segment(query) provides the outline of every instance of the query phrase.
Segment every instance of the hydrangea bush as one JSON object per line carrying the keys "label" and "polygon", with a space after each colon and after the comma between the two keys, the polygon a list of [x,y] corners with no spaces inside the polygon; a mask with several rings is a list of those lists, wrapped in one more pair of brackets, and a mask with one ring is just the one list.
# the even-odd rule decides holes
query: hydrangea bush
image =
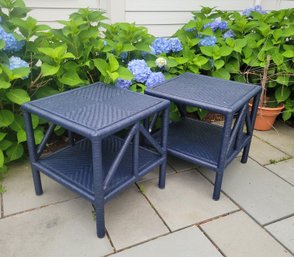
{"label": "hydrangea bush", "polygon": [[185,24],[175,35],[180,39],[184,46],[182,64],[175,66],[169,73],[179,74],[185,71],[190,71],[195,73],[199,73],[224,79],[228,79],[257,84],[261,84],[262,75],[268,59],[270,59],[269,70],[267,76],[267,88],[266,93],[270,100],[269,102],[261,101],[263,105],[267,105],[278,104],[284,101],[286,109],[283,113],[283,119],[288,120],[294,113],[294,89],[293,83],[294,71],[293,61],[294,55],[294,9],[289,9],[267,12],[262,10],[261,6],[257,6],[245,10],[241,13],[215,10],[210,8],[204,8],[199,12],[194,12],[194,19]]}
{"label": "hydrangea bush", "polygon": [[[44,25],[38,25],[36,20],[28,16],[28,10],[22,0],[0,0],[0,167],[0,174],[6,170],[7,163],[21,158],[26,150],[24,124],[19,106],[26,101],[58,93],[73,88],[100,81],[122,88],[142,92],[148,87],[154,87],[165,80],[186,72],[199,73],[220,78],[260,84],[261,74],[270,55],[270,66],[268,74],[268,95],[279,103],[285,101],[286,111],[282,114],[285,121],[294,114],[293,65],[294,51],[293,47],[294,27],[294,9],[266,12],[258,5],[241,12],[224,12],[205,7],[199,12],[193,12],[194,18],[186,24],[172,38],[156,38],[148,33],[147,28],[127,23],[103,24],[105,18],[101,12],[83,9],[70,15],[69,20],[58,22],[63,26],[59,29],[53,29]],[[40,143],[46,128],[42,121],[33,115],[33,124],[36,143]],[[176,107],[172,106],[171,115],[176,118]],[[57,126],[55,133],[60,135],[64,131]],[[206,114],[198,110],[200,117]],[[187,111],[196,111],[192,107]]]}

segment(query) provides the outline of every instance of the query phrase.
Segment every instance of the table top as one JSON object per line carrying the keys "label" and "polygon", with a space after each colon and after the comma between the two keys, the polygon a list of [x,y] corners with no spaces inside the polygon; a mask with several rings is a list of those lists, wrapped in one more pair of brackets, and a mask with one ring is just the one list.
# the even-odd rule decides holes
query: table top
{"label": "table top", "polygon": [[62,93],[29,102],[22,105],[23,110],[30,112],[44,118],[49,121],[75,132],[85,136],[90,136],[94,137],[111,134],[122,129],[143,118],[147,117],[158,110],[169,107],[169,101],[162,99],[130,91],[125,89],[121,89],[114,86],[99,82],[94,84]]}
{"label": "table top", "polygon": [[259,86],[231,81],[220,79],[202,75],[198,75],[190,73],[186,73],[166,81],[153,88],[145,89],[147,94],[168,99],[172,101],[199,107],[205,109],[222,113],[226,113],[238,110],[241,107],[246,103],[254,96],[261,91],[261,87]]}

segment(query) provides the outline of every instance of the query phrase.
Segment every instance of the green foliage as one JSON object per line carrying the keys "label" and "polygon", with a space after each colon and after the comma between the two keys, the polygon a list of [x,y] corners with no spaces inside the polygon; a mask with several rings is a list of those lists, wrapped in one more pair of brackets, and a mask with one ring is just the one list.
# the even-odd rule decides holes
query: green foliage
{"label": "green foliage", "polygon": [[[25,45],[16,51],[6,51],[6,42],[0,39],[0,178],[6,172],[8,163],[21,158],[26,150],[26,135],[20,105],[28,101],[51,95],[95,82],[100,81],[110,84],[115,84],[118,78],[133,82],[129,89],[140,92],[145,90],[146,84],[135,82],[133,74],[127,68],[129,61],[136,59],[145,59],[152,72],[162,72],[167,79],[186,72],[199,73],[219,78],[251,83],[260,84],[267,57],[271,57],[267,78],[267,94],[278,103],[285,102],[284,120],[290,119],[294,114],[294,94],[293,77],[294,69],[293,65],[294,53],[293,39],[294,35],[294,10],[290,9],[270,12],[264,15],[254,11],[249,17],[242,15],[238,12],[225,12],[205,7],[199,12],[193,12],[194,18],[186,24],[174,35],[179,38],[183,47],[181,51],[156,54],[152,53],[150,47],[155,38],[149,34],[146,28],[127,23],[106,24],[103,13],[86,9],[82,9],[70,15],[69,20],[65,21],[59,21],[62,27],[58,29],[53,29],[45,25],[39,25],[37,21],[28,15],[29,10],[22,0],[0,0],[0,13],[1,21],[0,25],[7,33],[11,33],[17,41],[23,41]],[[40,144],[45,128],[44,121],[33,115],[33,126],[36,144]],[[207,27],[207,23],[213,22],[217,17],[228,23],[228,29],[224,30]],[[11,56],[19,57],[29,65],[13,68],[9,65]],[[217,42],[212,45],[201,45],[201,39],[206,36],[215,36]],[[200,119],[205,116],[206,112],[197,108],[187,107],[188,112],[197,112]],[[177,119],[179,115],[176,105],[171,105],[171,118]],[[224,39],[224,33],[230,29],[236,37]],[[65,130],[57,126],[54,132],[60,136]],[[165,62],[162,66],[158,65],[158,61]]]}
{"label": "green foliage", "polygon": [[[173,72],[177,74],[188,71],[199,73],[223,79],[229,79],[247,83],[262,84],[263,72],[266,65],[268,56],[270,56],[270,63],[265,83],[267,87],[265,92],[277,105],[283,101],[285,104],[285,111],[283,115],[284,120],[290,119],[292,115],[294,116],[293,108],[294,90],[294,68],[293,64],[294,56],[294,8],[270,12],[266,14],[262,14],[257,12],[252,12],[250,16],[246,16],[236,12],[225,12],[205,7],[199,12],[194,12],[194,19],[185,24],[181,29],[176,32],[175,36],[179,37],[184,46],[183,55],[187,60],[184,65],[178,65],[173,68]],[[224,30],[219,29],[213,30],[205,24],[213,22],[216,18],[227,22],[228,28]],[[215,36],[216,40],[216,44],[209,46],[201,46],[200,40],[205,36]],[[224,39],[224,33],[229,30],[233,31],[234,37]]]}

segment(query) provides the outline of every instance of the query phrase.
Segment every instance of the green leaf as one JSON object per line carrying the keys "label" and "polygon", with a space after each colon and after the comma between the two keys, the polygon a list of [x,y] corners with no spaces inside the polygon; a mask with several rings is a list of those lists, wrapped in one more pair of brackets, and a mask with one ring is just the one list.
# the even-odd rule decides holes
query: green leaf
{"label": "green leaf", "polygon": [[62,57],[62,59],[75,59],[76,58],[72,53],[69,52],[65,53]]}
{"label": "green leaf", "polygon": [[201,66],[207,63],[208,61],[208,59],[203,56],[199,55],[198,55],[193,59],[193,63],[200,67]]}
{"label": "green leaf", "polygon": [[43,76],[50,76],[54,75],[59,71],[60,67],[60,65],[54,66],[50,65],[46,63],[43,63],[41,66],[41,72]]}
{"label": "green leaf", "polygon": [[214,66],[217,68],[215,69],[219,69],[223,67],[225,63],[223,60],[217,60],[214,62]]}
{"label": "green leaf", "polygon": [[280,65],[284,62],[284,58],[282,54],[279,51],[279,49],[273,49],[275,50],[271,51],[271,55],[272,59],[276,65]]}
{"label": "green leaf", "polygon": [[24,130],[24,121],[23,117],[17,114],[14,115],[14,120],[12,124],[9,126],[13,131],[17,132],[21,130]]}
{"label": "green leaf", "polygon": [[0,141],[0,149],[4,151],[6,150],[13,145],[13,142],[12,142],[8,140],[4,139],[5,140]]}
{"label": "green leaf", "polygon": [[117,72],[118,72],[119,76],[119,78],[126,80],[132,80],[134,76],[133,75],[127,68],[120,66]]}
{"label": "green leaf", "polygon": [[2,150],[0,150],[0,167],[3,167],[4,163],[4,155]]}
{"label": "green leaf", "polygon": [[50,87],[51,86],[45,86],[47,87],[43,87],[38,90],[36,94],[36,96],[38,99],[41,98],[48,96],[49,96],[59,93],[59,91]]}
{"label": "green leaf", "polygon": [[188,62],[188,58],[184,57],[176,57],[175,59],[178,64],[184,64]]}
{"label": "green leaf", "polygon": [[13,73],[11,78],[10,79],[10,80],[14,80],[20,78],[24,78],[28,76],[30,72],[30,68],[26,67],[20,67],[22,68],[17,68],[12,70]]}
{"label": "green leaf", "polygon": [[277,83],[278,81],[278,83],[283,85],[288,86],[289,82],[289,76],[283,75],[285,76],[280,75],[282,76],[278,76],[276,80]]}
{"label": "green leaf", "polygon": [[4,48],[5,46],[5,41],[1,39],[0,40],[0,50]]}
{"label": "green leaf", "polygon": [[26,132],[23,130],[19,130],[17,133],[17,142],[20,143],[25,142],[27,138],[26,137]]}
{"label": "green leaf", "polygon": [[110,55],[108,59],[109,60],[110,70],[112,72],[117,71],[118,67],[119,69],[119,64],[116,58],[112,55]]}
{"label": "green leaf", "polygon": [[7,133],[0,132],[0,141],[2,141],[5,137],[7,134]]}
{"label": "green leaf", "polygon": [[28,94],[25,90],[21,89],[10,89],[6,94],[6,96],[10,101],[19,105],[20,105],[26,102],[30,101],[30,98]]}
{"label": "green leaf", "polygon": [[84,82],[79,76],[77,72],[65,72],[61,78],[59,78],[59,81],[64,84],[66,85],[73,86],[77,86],[83,84],[84,84]]}
{"label": "green leaf", "polygon": [[103,76],[106,76],[107,74],[108,65],[106,61],[103,59],[98,58],[93,60],[94,64],[94,65],[100,72]]}
{"label": "green leaf", "polygon": [[294,56],[294,50],[288,50],[286,51],[282,54],[282,55],[287,58],[293,58]]}
{"label": "green leaf", "polygon": [[200,47],[201,52],[205,55],[211,57],[213,56],[213,48],[210,46],[202,46],[204,47]]}
{"label": "green leaf", "polygon": [[42,130],[38,129],[36,129],[35,131],[34,129],[34,134],[35,142],[37,145],[40,144],[44,136],[44,134]]}
{"label": "green leaf", "polygon": [[275,92],[275,97],[278,102],[278,103],[286,101],[289,97],[291,93],[291,90],[287,87],[279,87]]}
{"label": "green leaf", "polygon": [[34,130],[39,124],[39,117],[35,115],[32,115],[32,126]]}
{"label": "green leaf", "polygon": [[290,111],[286,110],[284,111],[283,112],[282,117],[284,121],[286,121],[290,119],[292,115],[291,111],[289,110]]}
{"label": "green leaf", "polygon": [[243,48],[244,47],[245,47],[247,43],[246,39],[237,39],[236,38],[235,43],[234,51],[241,53]]}
{"label": "green leaf", "polygon": [[7,149],[6,153],[8,157],[9,161],[17,160],[17,159],[21,158],[24,152],[23,146],[20,144],[14,144],[8,149]]}
{"label": "green leaf", "polygon": [[230,73],[226,70],[224,68],[220,68],[222,69],[217,70],[213,72],[212,71],[212,76],[214,77],[223,79],[228,80],[230,79]]}
{"label": "green leaf", "polygon": [[108,76],[111,78],[112,82],[116,81],[119,77],[119,76],[118,72],[113,72],[107,71]]}
{"label": "green leaf", "polygon": [[0,110],[0,127],[8,127],[14,120],[14,115],[11,111],[7,110]]}
{"label": "green leaf", "polygon": [[0,89],[7,89],[11,87],[11,83],[6,81],[1,80],[0,83]]}
{"label": "green leaf", "polygon": [[123,47],[122,52],[127,52],[136,50],[137,48],[131,44],[124,44]]}
{"label": "green leaf", "polygon": [[232,53],[233,49],[234,48],[229,47],[224,45],[225,46],[220,47],[221,56],[228,56]]}

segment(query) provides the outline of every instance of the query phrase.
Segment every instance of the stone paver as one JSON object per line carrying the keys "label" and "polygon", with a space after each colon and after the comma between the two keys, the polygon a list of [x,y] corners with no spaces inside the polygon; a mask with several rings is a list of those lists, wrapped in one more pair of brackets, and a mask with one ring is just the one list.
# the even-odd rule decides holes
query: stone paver
{"label": "stone paver", "polygon": [[97,257],[106,255],[114,251],[106,237],[102,239],[98,239],[96,235],[96,227],[92,212],[91,204],[82,199],[75,199],[67,202],[54,205],[5,218],[0,220],[0,255],[4,257],[53,257],[57,256],[68,257]]}
{"label": "stone paver", "polygon": [[7,215],[31,209],[36,208],[50,204],[63,201],[77,197],[77,195],[73,193],[62,185],[58,184],[46,176],[42,174],[43,195],[37,197],[35,194],[32,177],[30,166],[28,163],[20,163],[15,165],[11,165],[8,175],[4,181],[4,185],[7,191],[3,194],[4,208],[4,215]]}
{"label": "stone paver", "polygon": [[284,245],[294,254],[294,218],[292,215],[292,217],[285,219],[269,225],[265,227],[268,231]]}
{"label": "stone paver", "polygon": [[114,245],[117,250],[157,237],[164,234],[169,233],[169,231],[145,198],[134,185],[133,186],[117,196],[106,205],[106,228]]}
{"label": "stone paver", "polygon": [[[159,177],[159,168],[157,168],[152,171],[146,174],[145,176],[138,180],[141,181],[152,179],[158,179]],[[169,174],[175,173],[175,171],[171,166],[167,164],[166,173]]]}
{"label": "stone paver", "polygon": [[253,137],[251,146],[249,154],[250,157],[255,160],[262,165],[270,164],[273,161],[278,161],[285,158],[289,158],[289,155],[286,154],[280,151],[274,147],[270,145],[256,137]]}
{"label": "stone paver", "polygon": [[212,200],[213,186],[197,172],[193,171],[188,171],[167,176],[166,188],[163,190],[158,189],[155,185],[154,181],[147,181],[139,184],[143,187],[143,191],[154,207],[165,221],[171,230],[176,230],[214,217],[237,210],[239,208],[231,202],[226,196],[222,195],[220,201],[216,201]]}
{"label": "stone paver", "polygon": [[293,185],[294,185],[294,158],[291,159],[279,162],[278,163],[266,166],[269,169],[275,173],[279,176],[283,178],[287,181]]}
{"label": "stone paver", "polygon": [[190,162],[185,161],[181,159],[175,157],[169,156],[168,158],[168,162],[172,167],[172,168],[178,172],[192,169],[196,167],[196,165]]}
{"label": "stone paver", "polygon": [[276,122],[274,125],[275,130],[274,128],[269,131],[255,131],[254,134],[258,137],[265,141],[269,142],[270,144],[283,151],[289,155],[293,157],[294,157],[294,129],[285,124],[280,122]]}
{"label": "stone paver", "polygon": [[219,247],[226,257],[291,257],[292,255],[276,241],[262,228],[249,217],[244,212],[240,211],[201,225],[202,228],[215,244]]}
{"label": "stone paver", "polygon": [[141,245],[131,248],[119,253],[110,256],[117,257],[181,257],[220,257],[222,256],[212,244],[197,227],[191,227],[186,229],[161,237],[155,240],[150,241]]}
{"label": "stone paver", "polygon": [[[225,169],[222,187],[223,191],[249,213],[255,219],[261,224],[266,224],[294,213],[294,187],[290,185],[277,176],[255,162],[249,158],[247,164],[242,164],[239,159],[236,159]],[[203,174],[213,181],[214,177],[214,173],[202,167]]]}

